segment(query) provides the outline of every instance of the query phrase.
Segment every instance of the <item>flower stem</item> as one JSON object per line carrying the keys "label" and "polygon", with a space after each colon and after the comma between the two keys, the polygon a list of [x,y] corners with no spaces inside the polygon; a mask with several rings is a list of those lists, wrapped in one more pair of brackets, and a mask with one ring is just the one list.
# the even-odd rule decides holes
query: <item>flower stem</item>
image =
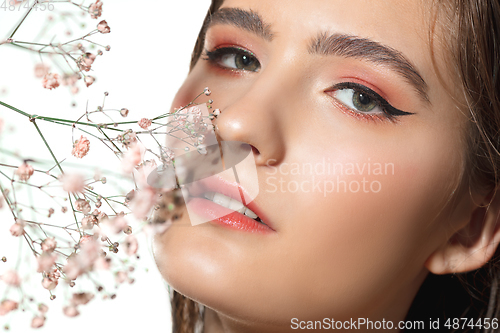
{"label": "flower stem", "polygon": [[45,144],[53,158],[58,167],[62,174],[64,174],[64,172],[59,163],[53,152],[45,139],[38,126],[36,123],[35,119],[33,119],[31,120]]}

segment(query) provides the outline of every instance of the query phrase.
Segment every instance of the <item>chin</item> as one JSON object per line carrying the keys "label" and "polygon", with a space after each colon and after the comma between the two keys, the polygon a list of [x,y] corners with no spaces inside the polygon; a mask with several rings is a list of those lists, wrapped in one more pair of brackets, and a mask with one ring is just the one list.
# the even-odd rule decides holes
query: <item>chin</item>
{"label": "chin", "polygon": [[[259,270],[257,260],[250,262],[241,258],[252,255],[235,250],[232,243],[221,241],[217,234],[221,229],[208,224],[191,227],[188,221],[182,219],[176,226],[175,222],[165,233],[155,236],[154,243],[154,254],[156,263],[163,277],[172,288],[181,294],[228,317],[243,321],[267,321],[271,324],[276,322],[277,316],[268,319],[270,313],[277,314],[268,300],[279,300],[280,290],[270,288],[273,284],[266,281],[265,276],[259,276],[258,272],[250,275],[244,272]],[[285,323],[289,322],[289,315],[284,315],[287,319],[283,319]]]}

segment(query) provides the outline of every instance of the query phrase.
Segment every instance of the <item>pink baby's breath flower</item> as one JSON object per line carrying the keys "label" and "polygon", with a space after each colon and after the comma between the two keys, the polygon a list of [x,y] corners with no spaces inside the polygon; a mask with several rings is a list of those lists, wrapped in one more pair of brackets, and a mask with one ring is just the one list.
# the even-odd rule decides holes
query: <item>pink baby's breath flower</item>
{"label": "pink baby's breath flower", "polygon": [[115,280],[118,284],[124,283],[127,279],[128,281],[128,276],[126,272],[120,271],[116,273]]}
{"label": "pink baby's breath flower", "polygon": [[128,235],[125,241],[125,252],[129,255],[133,255],[137,253],[138,247],[138,243],[137,238],[133,235]]}
{"label": "pink baby's breath flower", "polygon": [[43,316],[39,315],[37,316],[36,316],[32,319],[31,326],[33,328],[39,328],[43,326],[46,318]]}
{"label": "pink baby's breath flower", "polygon": [[63,272],[65,273],[67,278],[71,280],[75,280],[78,276],[84,273],[80,266],[78,262],[78,258],[75,256],[76,257],[71,257],[63,268]]}
{"label": "pink baby's breath flower", "polygon": [[135,167],[140,163],[145,150],[143,146],[140,144],[134,143],[136,144],[132,144],[130,148],[125,155],[122,161],[122,165],[124,172],[128,173],[132,172]]}
{"label": "pink baby's breath flower", "polygon": [[49,66],[45,65],[47,64],[40,63],[35,65],[35,70],[34,70],[36,79],[37,78],[41,78],[45,76],[45,75],[49,73]]}
{"label": "pink baby's breath flower", "polygon": [[142,119],[138,121],[138,125],[142,128],[146,130],[151,126],[152,122],[151,120],[146,118],[142,118]]}
{"label": "pink baby's breath flower", "polygon": [[88,11],[92,19],[96,19],[102,15],[102,5],[103,5],[102,1],[98,0],[96,2],[89,6],[89,7]]}
{"label": "pink baby's breath flower", "polygon": [[207,87],[205,88],[204,89],[204,93],[206,96],[210,96],[211,94],[211,92],[209,88]]}
{"label": "pink baby's breath flower", "polygon": [[80,78],[81,77],[77,74],[73,74],[75,73],[71,74],[65,74],[62,79],[61,82],[63,86],[73,86],[77,83]]}
{"label": "pink baby's breath flower", "polygon": [[97,26],[98,31],[104,34],[109,33],[110,33],[110,28],[106,21],[104,20],[102,20]]}
{"label": "pink baby's breath flower", "polygon": [[11,311],[16,310],[18,307],[18,303],[14,301],[10,300],[3,300],[0,304],[0,316],[1,316],[5,315]]}
{"label": "pink baby's breath flower", "polygon": [[126,108],[122,108],[120,111],[120,115],[123,117],[127,117],[129,113],[129,110]]}
{"label": "pink baby's breath flower", "polygon": [[161,150],[161,158],[162,162],[166,164],[170,164],[175,157],[175,152],[171,149],[167,147],[162,147]]}
{"label": "pink baby's breath flower", "polygon": [[147,216],[151,209],[157,201],[157,193],[155,189],[151,187],[146,187],[136,193],[133,200],[131,205],[131,209],[133,213],[136,218],[141,219]]}
{"label": "pink baby's breath flower", "polygon": [[30,165],[26,163],[24,163],[18,167],[15,173],[19,178],[22,181],[27,181],[32,176],[34,172],[34,168]]}
{"label": "pink baby's breath flower", "polygon": [[79,312],[76,306],[72,305],[71,305],[63,308],[63,312],[66,316],[71,317],[75,317],[79,315]]}
{"label": "pink baby's breath flower", "polygon": [[42,255],[38,256],[37,261],[38,265],[37,272],[40,273],[50,271],[50,270],[53,266],[54,265],[57,258],[57,255],[44,252],[43,251]]}
{"label": "pink baby's breath flower", "polygon": [[123,134],[118,136],[118,138],[124,147],[129,148],[135,143],[137,143],[137,135],[134,131],[130,130],[128,130]]}
{"label": "pink baby's breath flower", "polygon": [[118,234],[124,230],[128,227],[128,223],[124,216],[117,216],[114,218],[105,220],[104,222],[100,224],[101,230],[102,233],[106,235],[114,234]]}
{"label": "pink baby's breath flower", "polygon": [[95,78],[91,76],[86,76],[84,80],[84,81],[86,85],[86,87],[88,87],[94,83],[95,82]]}
{"label": "pink baby's breath flower", "polygon": [[90,147],[90,142],[87,138],[82,135],[80,139],[75,141],[74,145],[73,146],[72,155],[78,158],[82,158],[88,154]]}
{"label": "pink baby's breath flower", "polygon": [[151,173],[152,172],[157,169],[157,165],[155,160],[146,160],[137,167],[134,174],[135,176],[136,182],[141,190],[143,188],[147,188],[151,187],[148,182],[148,178]]}
{"label": "pink baby's breath flower", "polygon": [[105,270],[109,270],[111,265],[110,264],[110,259],[108,258],[100,257],[95,261],[94,266],[96,269]]}
{"label": "pink baby's breath flower", "polygon": [[48,306],[42,303],[41,302],[38,306],[38,311],[43,314],[44,312],[45,314],[48,310],[49,309]]}
{"label": "pink baby's breath flower", "polygon": [[90,235],[86,235],[82,237],[79,242],[80,245],[85,244],[89,242],[92,242],[93,241],[93,237]]}
{"label": "pink baby's breath flower", "polygon": [[174,118],[176,120],[178,120],[180,126],[189,128],[193,133],[197,136],[207,129],[203,125],[203,115],[204,111],[209,112],[206,109],[206,105],[194,105],[187,108],[183,108],[177,111]]}
{"label": "pink baby's breath flower", "polygon": [[82,228],[85,230],[91,230],[94,226],[97,220],[96,219],[93,215],[88,215],[84,217],[81,222]]}
{"label": "pink baby's breath flower", "polygon": [[59,87],[60,83],[60,79],[58,74],[50,73],[48,73],[43,77],[42,82],[43,87],[46,89],[52,90],[53,89]]}
{"label": "pink baby's breath flower", "polygon": [[78,265],[83,272],[90,270],[93,266],[95,262],[99,257],[101,248],[100,244],[91,236],[84,236],[80,241],[79,246],[80,244],[80,251],[76,257]]}
{"label": "pink baby's breath flower", "polygon": [[81,305],[85,305],[91,300],[94,298],[94,295],[90,293],[86,292],[81,292],[83,293],[74,293],[72,297],[71,302],[74,306]]}
{"label": "pink baby's breath flower", "polygon": [[58,280],[53,278],[47,277],[45,277],[42,281],[42,285],[45,289],[49,290],[53,290],[58,284]]}
{"label": "pink baby's breath flower", "polygon": [[81,71],[82,70],[87,71],[87,72],[90,71],[92,65],[96,58],[96,55],[88,52],[84,54],[77,60],[77,65]]}
{"label": "pink baby's breath flower", "polygon": [[5,282],[7,284],[16,287],[20,286],[21,282],[21,280],[19,277],[19,276],[16,271],[12,270],[8,270],[1,276],[1,280]]}
{"label": "pink baby's breath flower", "polygon": [[55,249],[57,245],[57,242],[56,242],[54,237],[49,237],[42,241],[41,245],[42,251],[49,253],[53,252]]}
{"label": "pink baby's breath flower", "polygon": [[106,219],[108,219],[108,215],[107,214],[103,212],[99,212],[96,217],[99,223],[105,220]]}
{"label": "pink baby's breath flower", "polygon": [[12,236],[17,237],[23,236],[25,232],[24,229],[24,223],[16,222],[11,226],[10,231],[12,235]]}
{"label": "pink baby's breath flower", "polygon": [[88,214],[90,212],[91,208],[89,202],[83,199],[77,199],[75,203],[75,208],[76,210],[84,213],[84,214]]}
{"label": "pink baby's breath flower", "polygon": [[83,192],[84,188],[84,177],[79,174],[65,174],[62,179],[63,186],[63,190],[65,191],[74,193],[75,192]]}
{"label": "pink baby's breath flower", "polygon": [[61,274],[58,268],[54,268],[51,272],[45,272],[47,277],[51,278],[52,279],[58,280],[60,278]]}

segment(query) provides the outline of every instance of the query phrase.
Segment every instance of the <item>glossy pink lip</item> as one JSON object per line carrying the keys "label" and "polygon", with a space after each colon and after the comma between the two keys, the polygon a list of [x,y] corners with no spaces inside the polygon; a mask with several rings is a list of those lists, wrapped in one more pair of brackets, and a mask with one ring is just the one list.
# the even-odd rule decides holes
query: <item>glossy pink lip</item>
{"label": "glossy pink lip", "polygon": [[188,203],[189,208],[193,210],[197,214],[216,224],[222,225],[230,228],[248,232],[261,233],[265,233],[274,232],[271,228],[248,217],[240,213],[219,205],[209,200],[197,197],[191,199]]}
{"label": "glossy pink lip", "polygon": [[[240,230],[255,231],[275,231],[265,214],[257,205],[254,201],[246,202],[250,197],[247,192],[240,184],[227,181],[216,176],[212,176],[197,182],[190,187],[189,190],[191,196],[196,196],[199,198],[192,198],[187,204],[198,214],[205,218],[217,223],[226,225]],[[240,213],[219,205],[211,201],[200,197],[207,192],[217,192],[243,203],[247,207],[258,215],[265,225],[254,220]]]}

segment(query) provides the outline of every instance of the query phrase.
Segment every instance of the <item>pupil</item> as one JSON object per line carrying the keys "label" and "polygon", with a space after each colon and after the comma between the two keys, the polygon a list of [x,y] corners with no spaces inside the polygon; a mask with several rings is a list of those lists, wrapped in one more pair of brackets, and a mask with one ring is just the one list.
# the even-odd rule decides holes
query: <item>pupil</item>
{"label": "pupil", "polygon": [[243,55],[242,58],[242,64],[246,66],[250,65],[251,64],[251,60],[247,56]]}
{"label": "pupil", "polygon": [[367,105],[371,103],[371,101],[370,97],[367,96],[361,93],[359,95],[359,102],[363,105]]}

